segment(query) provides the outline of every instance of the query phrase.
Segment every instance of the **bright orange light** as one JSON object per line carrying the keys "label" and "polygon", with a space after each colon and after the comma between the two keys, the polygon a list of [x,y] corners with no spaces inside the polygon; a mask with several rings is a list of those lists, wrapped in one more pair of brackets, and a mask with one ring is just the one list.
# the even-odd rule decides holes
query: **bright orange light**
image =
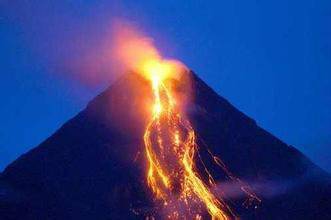
{"label": "bright orange light", "polygon": [[139,69],[141,73],[142,72],[146,78],[151,80],[156,83],[160,83],[166,79],[175,77],[174,73],[175,74],[179,74],[181,70],[182,68],[183,70],[183,65],[178,62],[174,61],[166,60],[160,60],[150,59],[152,60],[148,60],[141,65]]}
{"label": "bright orange light", "polygon": [[128,69],[133,70],[139,73],[144,75],[147,79],[151,79],[156,76],[161,81],[171,78],[177,78],[179,73],[186,69],[185,65],[178,61],[174,60],[164,59],[154,45],[153,40],[141,33],[138,29],[127,23],[116,21],[113,25],[113,33],[111,37],[112,39],[110,52],[111,54],[112,60],[115,60],[117,65],[121,65]]}

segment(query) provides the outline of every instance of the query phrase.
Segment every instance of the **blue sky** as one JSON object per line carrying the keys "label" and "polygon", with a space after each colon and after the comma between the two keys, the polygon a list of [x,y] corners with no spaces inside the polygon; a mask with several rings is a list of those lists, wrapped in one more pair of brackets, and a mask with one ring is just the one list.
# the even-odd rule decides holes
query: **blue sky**
{"label": "blue sky", "polygon": [[135,23],[148,34],[154,38],[156,44],[166,56],[174,57],[184,62],[219,93],[242,111],[256,120],[258,124],[289,144],[295,146],[323,168],[331,170],[331,2],[327,0],[315,1],[311,0],[291,1],[286,0],[254,1],[178,1],[173,0],[163,1],[124,1],[88,0],[66,1],[9,0],[0,2],[0,98],[1,102],[0,115],[0,170],[20,155],[35,146],[51,134],[67,120],[83,109],[87,102],[108,85],[115,77],[109,76],[88,84],[85,80],[77,80],[78,69],[66,67],[66,60],[86,61],[85,52],[100,47],[99,43],[113,18],[120,17]]}

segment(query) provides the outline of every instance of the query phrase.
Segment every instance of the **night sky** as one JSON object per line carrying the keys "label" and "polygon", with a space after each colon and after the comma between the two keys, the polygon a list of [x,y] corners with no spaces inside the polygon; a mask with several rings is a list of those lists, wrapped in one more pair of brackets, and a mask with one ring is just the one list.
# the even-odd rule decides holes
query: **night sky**
{"label": "night sky", "polygon": [[192,69],[221,95],[246,114],[256,120],[258,124],[284,141],[302,151],[316,163],[331,172],[331,0],[303,0],[299,1],[278,0],[264,1],[260,0],[248,1],[183,1],[173,0],[135,1],[83,0],[69,1],[5,0],[0,3],[0,171],[18,156],[37,145],[55,131],[66,121],[82,110],[91,99],[110,84],[119,74],[107,74],[98,66],[99,50],[113,19],[121,18],[132,22],[153,38],[156,44],[165,56],[179,59]]}

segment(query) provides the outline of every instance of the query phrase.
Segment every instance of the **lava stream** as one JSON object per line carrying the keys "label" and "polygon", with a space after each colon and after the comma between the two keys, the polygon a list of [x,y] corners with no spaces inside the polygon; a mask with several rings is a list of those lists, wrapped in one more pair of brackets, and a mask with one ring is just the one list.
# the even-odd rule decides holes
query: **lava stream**
{"label": "lava stream", "polygon": [[[196,135],[189,121],[183,118],[180,112],[176,106],[176,100],[171,91],[156,71],[150,78],[152,86],[154,99],[153,114],[149,123],[145,131],[144,138],[146,153],[149,165],[147,177],[148,184],[158,199],[162,200],[164,206],[170,210],[166,217],[173,219],[201,219],[203,214],[203,209],[207,210],[212,219],[220,219],[225,220],[230,218],[229,214],[231,211],[224,201],[216,197],[207,186],[200,177],[196,169],[194,161],[196,152]],[[178,207],[184,207],[180,211]]]}

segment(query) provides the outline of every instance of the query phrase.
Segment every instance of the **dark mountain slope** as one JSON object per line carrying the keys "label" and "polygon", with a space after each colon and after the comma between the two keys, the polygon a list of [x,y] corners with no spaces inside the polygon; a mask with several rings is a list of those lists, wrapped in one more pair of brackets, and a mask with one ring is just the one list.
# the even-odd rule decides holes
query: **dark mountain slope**
{"label": "dark mountain slope", "polygon": [[[151,100],[151,92],[149,84],[137,74],[127,74],[88,104],[87,108],[65,124],[54,134],[34,149],[23,155],[7,167],[0,177],[0,216],[4,219],[140,219],[154,211],[152,198],[145,181],[145,163],[143,142],[142,138],[147,118],[147,109]],[[207,146],[215,154],[221,158],[234,174],[251,185],[254,190],[263,201],[258,209],[244,209],[241,204],[243,200],[240,196],[231,195],[232,206],[243,219],[331,219],[331,201],[330,176],[315,165],[296,149],[284,143],[256,125],[254,121],[236,109],[228,102],[217,94],[195,75],[191,73],[192,89],[194,100],[188,104],[187,112],[198,135],[199,151],[218,181],[226,181],[220,170],[209,162],[210,158],[206,152]]]}

